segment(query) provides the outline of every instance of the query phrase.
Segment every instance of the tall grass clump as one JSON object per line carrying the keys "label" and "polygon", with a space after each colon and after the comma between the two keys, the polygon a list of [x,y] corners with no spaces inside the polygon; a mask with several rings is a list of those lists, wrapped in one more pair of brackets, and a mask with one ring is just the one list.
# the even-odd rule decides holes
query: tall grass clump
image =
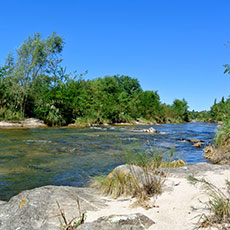
{"label": "tall grass clump", "polygon": [[222,125],[221,126],[216,135],[214,139],[214,143],[216,148],[230,147],[230,119],[226,119]]}
{"label": "tall grass clump", "polygon": [[228,225],[229,228],[230,226],[230,183],[227,179],[226,182],[226,186],[225,188],[226,192],[204,179],[198,179],[192,176],[189,176],[188,179],[191,183],[195,184],[200,183],[204,186],[204,189],[208,196],[209,196],[209,200],[206,202],[204,202],[205,206],[209,209],[210,213],[208,215],[204,213],[200,215],[199,222],[198,220],[199,227],[217,226],[221,226]]}
{"label": "tall grass clump", "polygon": [[[93,186],[99,189],[103,194],[112,196],[113,198],[117,198],[121,196],[129,196],[137,198],[139,204],[146,207],[146,201],[148,201],[150,197],[152,197],[162,193],[163,187],[165,180],[166,175],[161,171],[157,170],[164,164],[170,166],[170,161],[166,164],[164,160],[164,151],[152,147],[145,151],[132,150],[126,152],[122,156],[122,161],[126,164],[117,167],[107,176],[97,176],[93,182]],[[171,160],[172,165],[177,165],[172,161],[174,152],[175,151],[171,150],[169,155]]]}

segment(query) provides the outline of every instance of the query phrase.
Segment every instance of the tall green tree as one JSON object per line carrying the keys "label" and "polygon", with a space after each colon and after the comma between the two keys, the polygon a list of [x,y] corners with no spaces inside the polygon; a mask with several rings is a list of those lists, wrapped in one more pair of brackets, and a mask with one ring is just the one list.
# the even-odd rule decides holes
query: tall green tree
{"label": "tall green tree", "polygon": [[32,104],[27,101],[29,100],[34,100],[34,93],[37,89],[37,81],[40,81],[40,76],[47,75],[52,83],[53,84],[59,80],[57,76],[60,69],[60,64],[62,60],[60,57],[60,55],[63,49],[64,43],[62,38],[54,33],[50,37],[49,35],[46,39],[42,39],[40,34],[38,33],[28,37],[17,50],[15,59],[12,54],[8,57],[5,65],[3,68],[9,71],[4,72],[5,81],[11,86],[9,92],[10,101],[14,101],[13,96],[17,102],[12,107],[20,109],[23,114],[24,114],[34,108],[26,108],[26,106]]}
{"label": "tall green tree", "polygon": [[175,99],[173,102],[172,107],[175,111],[177,115],[177,117],[183,121],[187,122],[189,121],[188,104],[186,100],[185,99],[179,100],[180,99]]}

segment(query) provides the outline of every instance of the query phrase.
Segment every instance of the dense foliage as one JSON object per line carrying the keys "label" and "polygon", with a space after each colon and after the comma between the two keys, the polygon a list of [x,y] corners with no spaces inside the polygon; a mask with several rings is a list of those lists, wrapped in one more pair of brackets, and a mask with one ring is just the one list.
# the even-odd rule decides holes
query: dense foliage
{"label": "dense foliage", "polygon": [[[226,99],[223,96],[220,102],[219,102],[215,99],[213,106],[211,107],[210,114],[210,119],[213,121],[222,123],[221,124],[221,126],[218,131],[214,139],[214,143],[216,148],[219,149],[218,154],[229,161],[230,157],[230,98]],[[230,65],[226,64],[225,66],[224,64],[225,69],[224,73],[226,73],[230,74]]]}
{"label": "dense foliage", "polygon": [[25,40],[15,53],[8,56],[4,65],[0,69],[0,119],[8,120],[17,119],[22,119],[26,117],[33,117],[41,119],[50,125],[63,125],[75,122],[81,124],[127,122],[131,122],[139,118],[159,123],[164,122],[185,122],[189,121],[189,115],[187,101],[175,99],[172,105],[161,104],[159,95],[157,91],[143,91],[137,79],[122,75],[108,76],[91,80],[84,80],[81,75],[66,73],[66,69],[62,65],[61,53],[64,47],[64,42],[62,38],[54,33],[45,39],[41,38],[40,34],[36,33]]}

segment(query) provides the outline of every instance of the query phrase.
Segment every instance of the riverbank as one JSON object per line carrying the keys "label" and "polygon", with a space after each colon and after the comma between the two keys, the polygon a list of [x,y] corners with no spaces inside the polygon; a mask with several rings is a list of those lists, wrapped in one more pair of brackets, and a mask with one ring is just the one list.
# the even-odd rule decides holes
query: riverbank
{"label": "riverbank", "polygon": [[[101,124],[86,122],[81,122],[71,123],[67,125],[59,126],[53,126],[56,127],[79,128],[105,126],[125,126],[144,125],[152,125],[171,124],[182,124],[187,122],[177,122],[173,121],[171,122],[159,123],[144,119],[145,120],[139,119],[138,120],[130,122],[112,123],[99,123]],[[18,120],[6,120],[0,121],[0,128],[37,128],[48,127],[48,125],[46,125],[44,121],[34,118],[26,118],[28,119]],[[198,121],[192,120],[191,123],[200,122]]]}
{"label": "riverbank", "polygon": [[202,154],[202,148],[194,147],[193,143],[189,142],[190,139],[198,139],[205,143],[210,143],[214,138],[216,125],[203,123],[187,123],[185,124],[170,124],[155,126],[157,133],[150,133],[142,131],[145,129],[149,130],[149,126],[115,126],[80,128],[57,128],[59,127],[48,128],[28,129],[24,128],[0,129],[0,143],[1,147],[0,152],[0,182],[0,200],[7,200],[13,196],[24,190],[51,184],[54,185],[65,185],[81,187],[90,181],[88,177],[103,174],[107,174],[115,167],[123,163],[122,158],[123,154],[128,151],[144,151],[152,146],[156,146],[162,149],[166,155],[174,147],[175,152],[174,156],[176,160],[180,158],[189,164],[194,164],[205,161]]}
{"label": "riverbank", "polygon": [[[48,127],[44,122],[44,121],[38,119],[32,118],[27,118],[29,119],[19,120],[14,120],[10,121],[6,120],[0,121],[0,128],[35,128]],[[83,123],[73,123],[69,124],[66,126],[60,126],[58,127],[77,128],[93,127],[102,126],[110,126],[108,125],[115,126],[123,126],[142,125],[159,125],[155,123],[150,121],[144,120],[146,121],[138,120],[133,122],[119,123],[114,123],[110,124],[106,123],[101,124],[93,123],[81,122]]]}
{"label": "riverbank", "polygon": [[81,213],[86,213],[86,217],[85,224],[82,225],[82,230],[91,229],[97,230],[108,229],[147,229],[151,230],[155,229],[164,230],[172,229],[179,230],[192,230],[199,217],[203,213],[208,214],[208,210],[199,200],[207,202],[208,198],[201,186],[194,186],[187,181],[186,177],[191,174],[199,178],[205,177],[206,179],[222,189],[226,179],[229,179],[230,171],[230,166],[213,165],[206,163],[199,163],[199,164],[173,169],[166,169],[168,176],[165,183],[163,193],[156,198],[152,200],[154,206],[150,209],[146,210],[141,207],[132,207],[134,199],[129,197],[114,199],[99,195],[97,191],[91,188],[80,188],[64,186],[47,186],[25,191],[13,197],[7,202],[0,202],[0,229],[3,230],[23,230],[27,229],[34,230],[60,230],[60,221],[63,221],[60,215],[60,211],[57,205],[57,201],[65,214],[66,220],[70,220],[78,215],[79,210],[77,206],[77,200],[79,200]]}

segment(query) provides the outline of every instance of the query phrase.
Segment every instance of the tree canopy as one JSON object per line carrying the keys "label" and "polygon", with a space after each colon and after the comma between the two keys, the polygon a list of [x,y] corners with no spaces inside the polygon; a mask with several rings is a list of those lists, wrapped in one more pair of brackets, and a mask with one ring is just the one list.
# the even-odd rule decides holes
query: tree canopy
{"label": "tree canopy", "polygon": [[145,91],[142,89],[138,79],[123,75],[108,76],[91,80],[86,80],[81,77],[75,75],[67,72],[65,67],[62,66],[62,52],[64,48],[64,43],[63,38],[55,33],[43,39],[38,32],[33,35],[28,37],[16,51],[15,53],[9,54],[4,65],[0,69],[0,119],[21,119],[27,117],[35,117],[43,120],[50,125],[63,125],[75,122],[89,124],[96,123],[100,124],[102,123],[129,122],[141,118],[156,122],[164,122],[168,121],[175,122],[188,121],[188,108],[186,100],[175,100],[172,106],[161,104],[159,95],[157,91]]}

